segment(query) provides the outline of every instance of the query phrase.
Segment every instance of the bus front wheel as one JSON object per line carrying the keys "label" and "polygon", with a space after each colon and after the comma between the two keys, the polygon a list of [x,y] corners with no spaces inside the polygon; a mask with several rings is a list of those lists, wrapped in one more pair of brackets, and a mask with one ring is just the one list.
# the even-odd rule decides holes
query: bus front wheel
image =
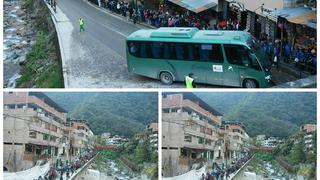
{"label": "bus front wheel", "polygon": [[172,77],[171,73],[167,72],[162,72],[160,75],[160,81],[164,84],[169,85],[173,83],[173,75]]}
{"label": "bus front wheel", "polygon": [[254,80],[250,79],[246,79],[243,84],[243,87],[246,88],[257,88],[257,84]]}

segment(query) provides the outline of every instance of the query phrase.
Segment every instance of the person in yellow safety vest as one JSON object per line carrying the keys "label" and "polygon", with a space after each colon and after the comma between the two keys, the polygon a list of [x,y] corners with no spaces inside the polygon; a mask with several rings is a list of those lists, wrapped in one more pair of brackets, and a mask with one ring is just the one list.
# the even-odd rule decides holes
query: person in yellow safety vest
{"label": "person in yellow safety vest", "polygon": [[195,83],[194,82],[193,75],[191,72],[189,75],[185,77],[185,84],[186,88],[195,88]]}
{"label": "person in yellow safety vest", "polygon": [[79,20],[80,29],[80,33],[82,31],[85,31],[84,26],[84,21],[81,17]]}

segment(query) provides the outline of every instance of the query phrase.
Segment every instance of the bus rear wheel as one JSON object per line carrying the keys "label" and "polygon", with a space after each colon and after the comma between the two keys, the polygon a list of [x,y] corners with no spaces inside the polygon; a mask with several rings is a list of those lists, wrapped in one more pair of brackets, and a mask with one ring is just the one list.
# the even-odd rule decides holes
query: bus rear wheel
{"label": "bus rear wheel", "polygon": [[172,77],[171,73],[167,72],[162,72],[160,75],[160,81],[164,84],[169,85],[173,83],[173,75]]}
{"label": "bus rear wheel", "polygon": [[257,88],[257,85],[255,81],[251,79],[246,79],[243,84],[243,87],[246,88]]}

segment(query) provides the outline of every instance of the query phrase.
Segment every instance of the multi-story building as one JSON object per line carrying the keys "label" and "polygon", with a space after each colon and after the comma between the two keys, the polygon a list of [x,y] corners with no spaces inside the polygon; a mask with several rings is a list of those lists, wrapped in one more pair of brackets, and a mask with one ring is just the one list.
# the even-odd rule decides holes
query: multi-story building
{"label": "multi-story building", "polygon": [[66,121],[67,115],[67,111],[62,108],[47,96],[45,94],[38,92],[5,92],[4,95],[4,140],[4,155],[3,157],[5,169],[14,172],[33,167],[37,161],[50,158],[54,159],[59,155],[63,153],[62,138],[63,131],[62,129],[63,125]]}
{"label": "multi-story building", "polygon": [[227,136],[226,140],[228,141],[226,149],[227,149],[227,153],[226,157],[227,159],[235,161],[243,157],[249,150],[248,146],[247,145],[249,137],[245,130],[245,128],[241,123],[237,122],[223,122],[222,126],[225,131],[226,136]]}
{"label": "multi-story building", "polygon": [[308,133],[316,131],[317,125],[315,124],[305,124],[301,126],[300,129],[302,131]]}
{"label": "multi-story building", "polygon": [[305,134],[303,138],[303,139],[305,146],[304,150],[308,152],[314,153],[316,151],[315,147],[315,143],[317,142],[314,142],[315,140],[314,136],[316,136],[316,124],[306,124],[300,127],[301,132],[302,131],[306,133]]}
{"label": "multi-story building", "polygon": [[93,148],[93,145],[91,141],[89,141],[93,139],[93,134],[87,121],[83,120],[72,120],[70,121],[71,131],[72,129],[71,138],[71,154],[74,156],[80,156],[84,155],[87,151]]}
{"label": "multi-story building", "polygon": [[[316,4],[316,0],[312,0],[307,2],[302,0],[256,0],[252,1],[242,0],[222,0],[223,5],[224,9],[224,18],[236,19],[240,21],[240,26],[245,30],[249,32],[256,37],[259,37],[261,33],[265,33],[269,35],[269,39],[273,42],[276,38],[285,38],[291,44],[290,42],[292,37],[294,37],[293,30],[296,24],[299,24],[303,26],[307,26],[312,29],[316,29],[316,12],[315,8]],[[284,19],[286,19],[292,23],[285,23]]]}
{"label": "multi-story building", "polygon": [[208,165],[211,165],[213,161],[223,158],[224,150],[224,142],[222,137],[224,132],[220,130],[222,115],[198,97],[191,93],[168,93],[163,95],[162,106],[162,152],[163,176],[173,176],[184,173],[190,170],[190,169],[194,163],[204,163]]}
{"label": "multi-story building", "polygon": [[146,126],[146,130],[148,131],[149,135],[150,144],[152,148],[157,149],[158,149],[158,123],[150,123],[150,124]]}

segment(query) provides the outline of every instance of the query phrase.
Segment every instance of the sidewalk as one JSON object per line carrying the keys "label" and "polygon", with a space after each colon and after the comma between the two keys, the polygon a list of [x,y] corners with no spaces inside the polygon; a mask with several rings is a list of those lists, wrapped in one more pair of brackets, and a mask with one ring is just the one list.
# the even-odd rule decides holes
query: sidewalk
{"label": "sidewalk", "polygon": [[[87,0],[82,0],[88,3],[90,5],[114,17],[118,17],[116,18],[120,19],[125,22],[128,22],[126,18],[127,17],[122,16],[122,15],[111,11],[106,8],[102,7],[100,7],[97,5],[92,3]],[[144,22],[140,22],[139,24],[138,22],[134,25],[140,26],[144,26],[142,27],[138,27],[142,29],[147,28],[151,29],[155,29],[157,28]],[[129,21],[133,24],[134,24],[132,19],[129,19]]]}

